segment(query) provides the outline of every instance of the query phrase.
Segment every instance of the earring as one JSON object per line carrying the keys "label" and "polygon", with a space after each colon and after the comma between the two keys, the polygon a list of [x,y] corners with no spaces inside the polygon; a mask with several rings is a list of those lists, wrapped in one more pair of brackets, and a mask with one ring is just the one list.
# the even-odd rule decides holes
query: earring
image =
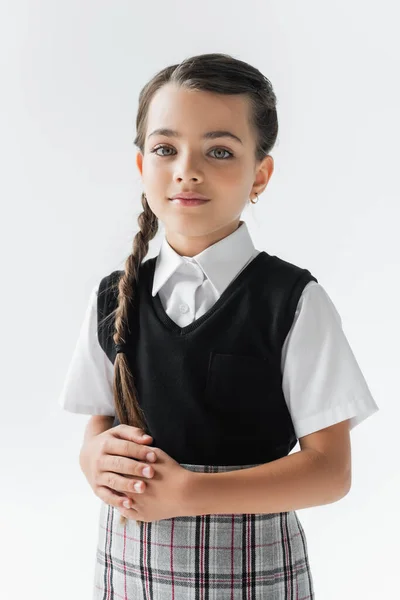
{"label": "earring", "polygon": [[250,200],[252,204],[256,204],[258,202],[259,198],[258,199],[258,195],[256,192],[257,199],[258,200],[254,201],[250,198]]}

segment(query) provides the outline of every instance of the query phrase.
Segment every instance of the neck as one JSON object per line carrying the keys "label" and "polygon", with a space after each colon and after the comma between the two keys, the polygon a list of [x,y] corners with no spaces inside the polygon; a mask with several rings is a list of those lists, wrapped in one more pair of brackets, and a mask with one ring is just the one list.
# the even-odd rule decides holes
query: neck
{"label": "neck", "polygon": [[201,236],[187,236],[175,231],[166,231],[165,237],[169,245],[181,256],[192,257],[197,255],[207,248],[228,236],[238,229],[238,228],[242,223],[239,218],[233,222],[217,230]]}

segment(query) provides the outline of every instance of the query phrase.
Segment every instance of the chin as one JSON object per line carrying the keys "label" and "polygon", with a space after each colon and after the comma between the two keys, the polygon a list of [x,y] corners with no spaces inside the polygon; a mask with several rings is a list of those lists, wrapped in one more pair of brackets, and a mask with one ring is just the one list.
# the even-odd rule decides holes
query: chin
{"label": "chin", "polygon": [[206,224],[203,219],[197,219],[193,217],[186,216],[181,218],[175,217],[174,219],[168,218],[164,220],[162,218],[161,220],[166,231],[170,233],[187,237],[198,237],[207,235],[218,229],[218,225],[213,225],[208,219]]}

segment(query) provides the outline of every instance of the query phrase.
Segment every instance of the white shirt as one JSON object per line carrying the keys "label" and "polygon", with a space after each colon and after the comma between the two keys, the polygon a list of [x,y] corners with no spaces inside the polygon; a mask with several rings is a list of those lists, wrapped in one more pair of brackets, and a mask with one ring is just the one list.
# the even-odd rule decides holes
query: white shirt
{"label": "white shirt", "polygon": [[[293,423],[297,439],[349,418],[351,430],[379,409],[373,398],[342,328],[341,317],[321,284],[311,281],[305,287],[299,300],[291,328],[285,340],[281,354],[282,389]],[[153,296],[159,293],[164,310],[180,327],[184,327],[207,312],[237,275],[259,252],[254,246],[245,222],[241,221],[240,227],[231,234],[193,257],[180,256],[169,244],[164,236],[156,262],[152,292]],[[99,344],[97,334],[97,298],[98,284],[92,290],[74,351],[59,400],[59,405],[64,409],[74,413],[115,416],[112,387],[114,367]]]}

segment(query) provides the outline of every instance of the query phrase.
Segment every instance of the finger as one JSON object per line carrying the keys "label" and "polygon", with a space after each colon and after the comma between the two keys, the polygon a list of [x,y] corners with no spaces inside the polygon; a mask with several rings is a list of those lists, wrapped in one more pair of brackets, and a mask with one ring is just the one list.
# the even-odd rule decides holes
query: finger
{"label": "finger", "polygon": [[[135,442],[119,438],[112,435],[110,435],[104,438],[102,449],[103,453],[116,456],[121,456],[127,458],[131,458],[145,462],[155,462],[157,458],[155,448],[144,445],[138,444]],[[149,454],[154,455],[154,461],[148,456]]]}
{"label": "finger", "polygon": [[146,487],[145,480],[130,478],[122,476],[115,472],[104,471],[100,473],[96,480],[96,485],[105,486],[116,492],[129,494],[136,493],[136,494],[145,492]]}
{"label": "finger", "polygon": [[120,514],[120,518],[119,521],[121,525],[126,525],[127,520],[135,520],[139,525],[141,522],[139,519],[139,512],[131,498],[125,498],[122,503],[122,507],[118,506],[116,507]]}
{"label": "finger", "polygon": [[126,525],[128,520],[132,520],[136,521],[136,522],[139,526],[142,522],[139,518],[139,514],[138,512],[130,511],[125,510],[123,514],[120,510],[121,513],[119,517],[119,524],[125,527]]}
{"label": "finger", "polygon": [[139,443],[150,443],[154,439],[142,429],[134,426],[130,426],[125,424],[120,424],[112,429],[112,433],[120,438]]}
{"label": "finger", "polygon": [[[119,494],[108,488],[104,486],[98,486],[95,491],[97,496],[107,504],[116,508],[121,511],[124,511],[130,515],[128,518],[134,518],[134,515],[138,512],[133,508],[134,504],[132,499],[128,498],[122,494]],[[130,503],[131,509],[126,508],[122,503],[127,501]]]}
{"label": "finger", "polygon": [[133,519],[137,520],[138,518],[138,510],[133,507],[129,509],[123,506],[122,508],[118,508],[118,510],[122,516],[128,519]]}
{"label": "finger", "polygon": [[[104,473],[113,473],[122,475],[128,478],[149,479],[154,476],[154,469],[147,461],[139,461],[119,455],[107,454],[102,454],[98,460],[97,471],[96,475],[100,477]],[[149,477],[143,471],[145,467],[149,467],[150,471]]]}

